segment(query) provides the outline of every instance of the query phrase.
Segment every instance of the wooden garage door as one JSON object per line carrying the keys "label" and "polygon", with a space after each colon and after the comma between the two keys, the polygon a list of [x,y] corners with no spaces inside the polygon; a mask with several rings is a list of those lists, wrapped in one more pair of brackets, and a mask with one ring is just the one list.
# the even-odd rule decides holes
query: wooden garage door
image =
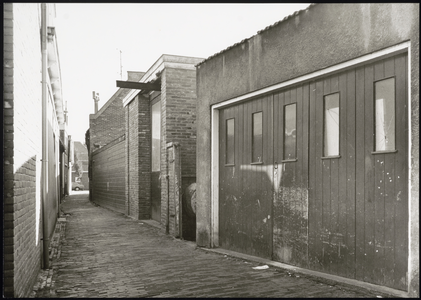
{"label": "wooden garage door", "polygon": [[408,162],[407,158],[408,148],[407,78],[407,54],[402,54],[321,79],[311,83],[310,88],[309,201],[309,264],[311,268],[368,282],[400,289],[406,289],[408,220]]}
{"label": "wooden garage door", "polygon": [[408,242],[408,160],[407,55],[402,54],[349,69],[220,110],[219,119],[219,239],[221,247],[286,263],[399,289],[406,289]]}
{"label": "wooden garage door", "polygon": [[272,178],[273,174],[272,131],[272,97],[264,97],[255,100],[222,110],[220,114],[220,170],[219,237],[220,244],[224,248],[244,253],[267,258],[271,258],[272,232]]}

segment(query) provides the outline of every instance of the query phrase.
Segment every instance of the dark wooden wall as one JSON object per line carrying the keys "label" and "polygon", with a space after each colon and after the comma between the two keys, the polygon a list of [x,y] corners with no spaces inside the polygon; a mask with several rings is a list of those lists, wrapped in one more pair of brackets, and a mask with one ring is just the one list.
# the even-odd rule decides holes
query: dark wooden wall
{"label": "dark wooden wall", "polygon": [[[408,113],[407,53],[404,53],[309,81],[220,110],[219,121],[220,134],[219,195],[219,239],[222,247],[328,273],[404,290],[407,285],[406,279],[408,247]],[[391,151],[375,151],[375,82],[387,78],[395,78],[395,149]],[[339,92],[339,155],[324,157],[323,149],[324,133],[324,96]],[[297,113],[296,159],[283,160],[283,120],[285,105],[296,103]],[[263,163],[252,163],[252,114],[259,111],[263,111]],[[234,118],[235,127],[235,163],[228,166],[225,162],[226,147],[226,120]]]}

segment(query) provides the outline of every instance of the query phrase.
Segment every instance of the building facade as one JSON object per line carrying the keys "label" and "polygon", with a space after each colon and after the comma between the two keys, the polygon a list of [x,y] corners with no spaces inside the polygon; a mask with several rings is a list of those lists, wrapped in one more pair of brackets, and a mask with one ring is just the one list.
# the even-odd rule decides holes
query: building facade
{"label": "building facade", "polygon": [[[125,190],[126,186],[125,165],[126,156],[125,147],[125,113],[122,100],[130,90],[119,88],[111,98],[102,106],[100,110],[90,115],[89,142],[89,161],[90,169],[89,180],[91,184],[90,191],[90,199],[97,204],[122,213],[125,213]],[[140,72],[128,71],[128,80],[138,81],[144,73]]]}
{"label": "building facade", "polygon": [[5,3],[3,7],[4,17],[4,48],[3,80],[4,84],[3,97],[3,147],[4,151],[3,172],[4,205],[3,210],[3,292],[5,297],[26,297],[30,296],[40,268],[49,268],[48,252],[49,240],[53,233],[59,211],[60,199],[67,179],[65,165],[69,163],[66,158],[67,148],[65,105],[62,97],[61,86],[60,66],[54,22],[55,12],[54,4]]}
{"label": "building facade", "polygon": [[138,82],[132,82],[125,85],[130,91],[123,100],[126,116],[126,214],[136,219],[151,219],[159,222],[168,233],[190,239],[195,239],[195,216],[183,214],[182,204],[183,192],[189,185],[195,182],[196,170],[195,160],[196,150],[196,71],[194,65],[203,59],[197,58],[169,55],[162,55],[141,78]]}
{"label": "building facade", "polygon": [[220,247],[296,266],[402,291],[412,296],[419,296],[419,32],[419,4],[316,4],[283,20],[247,39],[197,64],[198,121],[197,162],[197,245],[207,247]]}

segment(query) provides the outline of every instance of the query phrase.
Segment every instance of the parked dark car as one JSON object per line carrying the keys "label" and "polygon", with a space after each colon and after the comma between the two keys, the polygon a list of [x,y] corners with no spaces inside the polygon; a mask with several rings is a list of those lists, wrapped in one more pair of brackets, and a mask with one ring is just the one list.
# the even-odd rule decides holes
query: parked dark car
{"label": "parked dark car", "polygon": [[84,185],[82,183],[78,182],[73,182],[72,185],[72,190],[77,190],[75,191],[84,190]]}

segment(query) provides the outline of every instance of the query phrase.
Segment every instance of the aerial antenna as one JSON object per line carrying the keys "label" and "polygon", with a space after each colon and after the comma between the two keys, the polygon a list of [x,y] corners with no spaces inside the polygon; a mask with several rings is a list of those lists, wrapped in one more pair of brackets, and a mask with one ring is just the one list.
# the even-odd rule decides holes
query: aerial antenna
{"label": "aerial antenna", "polygon": [[120,50],[119,49],[120,53],[120,78],[122,81],[122,51]]}

